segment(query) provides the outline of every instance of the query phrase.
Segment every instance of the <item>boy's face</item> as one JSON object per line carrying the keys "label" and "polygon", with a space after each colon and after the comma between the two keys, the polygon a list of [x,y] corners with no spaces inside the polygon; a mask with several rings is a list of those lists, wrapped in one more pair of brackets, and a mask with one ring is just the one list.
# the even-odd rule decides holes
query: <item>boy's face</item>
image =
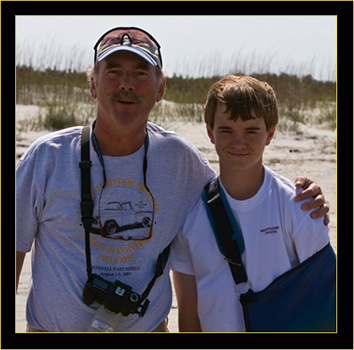
{"label": "boy's face", "polygon": [[275,131],[275,126],[267,132],[264,118],[257,118],[254,114],[254,119],[244,121],[239,117],[236,122],[228,118],[230,113],[224,113],[226,109],[226,105],[222,103],[218,102],[215,113],[214,124],[214,130],[207,126],[208,135],[211,141],[215,146],[219,157],[220,167],[220,171],[230,170],[236,172],[253,171],[257,171],[262,168],[262,157],[265,146],[269,145]]}

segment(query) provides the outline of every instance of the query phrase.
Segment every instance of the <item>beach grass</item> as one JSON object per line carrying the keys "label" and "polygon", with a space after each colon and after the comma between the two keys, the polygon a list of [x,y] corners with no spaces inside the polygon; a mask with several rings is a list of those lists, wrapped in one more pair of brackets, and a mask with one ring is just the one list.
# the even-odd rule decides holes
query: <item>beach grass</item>
{"label": "beach grass", "polygon": [[[150,121],[163,125],[168,122],[181,120],[197,122],[203,122],[203,106],[210,86],[226,74],[251,75],[260,80],[268,82],[276,92],[279,103],[280,119],[278,127],[284,131],[297,131],[300,124],[310,123],[333,131],[336,127],[336,82],[331,79],[315,80],[307,72],[312,71],[313,67],[297,67],[289,63],[288,71],[277,74],[268,72],[275,56],[262,57],[255,54],[250,57],[244,57],[241,51],[234,56],[228,58],[212,57],[208,59],[204,58],[199,62],[180,62],[186,74],[168,77],[163,103],[157,104],[150,115]],[[70,59],[62,56],[55,48],[51,50],[44,49],[52,58],[50,65],[29,55],[24,55],[25,49],[20,47],[17,51],[16,84],[16,103],[23,105],[35,105],[40,107],[37,118],[22,123],[22,129],[26,128],[55,130],[73,125],[83,125],[91,121],[95,115],[96,102],[91,99],[85,71],[87,67],[83,67],[79,55]],[[194,77],[188,74],[194,67]],[[309,65],[314,65],[317,60],[312,60]]]}

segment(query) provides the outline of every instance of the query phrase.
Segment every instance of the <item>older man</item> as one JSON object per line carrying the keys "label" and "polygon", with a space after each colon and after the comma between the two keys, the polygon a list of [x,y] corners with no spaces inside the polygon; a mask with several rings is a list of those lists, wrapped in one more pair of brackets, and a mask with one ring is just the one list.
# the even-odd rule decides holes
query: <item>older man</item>
{"label": "older man", "polygon": [[[65,129],[40,138],[31,146],[18,163],[17,176],[17,273],[19,277],[25,254],[30,251],[33,243],[32,277],[27,304],[28,331],[66,332],[86,332],[100,305],[109,297],[122,302],[119,322],[108,331],[166,331],[165,319],[170,310],[172,295],[167,264],[162,273],[157,274],[158,257],[172,241],[207,183],[216,175],[202,154],[192,145],[178,136],[148,122],[149,114],[155,104],[162,99],[165,87],[160,46],[150,34],[141,29],[119,27],[106,32],[96,43],[94,66],[90,71],[90,88],[92,97],[97,100],[97,117],[89,131],[90,160],[89,165],[91,195],[93,203],[91,223],[86,234],[82,224],[81,197],[81,154],[82,126]],[[312,183],[306,195],[320,194],[311,204],[316,207],[321,204],[318,214],[322,217],[329,209],[323,206],[323,198],[317,185]],[[90,298],[83,297],[84,286]]]}

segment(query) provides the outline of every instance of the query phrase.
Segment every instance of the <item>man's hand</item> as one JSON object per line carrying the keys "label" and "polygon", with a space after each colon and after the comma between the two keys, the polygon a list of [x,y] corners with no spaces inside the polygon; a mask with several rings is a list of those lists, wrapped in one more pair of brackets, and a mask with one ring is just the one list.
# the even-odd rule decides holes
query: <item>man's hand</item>
{"label": "man's hand", "polygon": [[319,185],[314,181],[308,178],[300,176],[295,179],[295,186],[298,188],[302,188],[305,190],[294,198],[295,202],[300,202],[306,199],[313,198],[314,199],[301,205],[302,210],[306,211],[318,208],[311,213],[311,218],[314,219],[324,217],[324,225],[328,226],[329,222],[329,215],[327,214],[329,211],[329,206],[325,202],[324,196]]}

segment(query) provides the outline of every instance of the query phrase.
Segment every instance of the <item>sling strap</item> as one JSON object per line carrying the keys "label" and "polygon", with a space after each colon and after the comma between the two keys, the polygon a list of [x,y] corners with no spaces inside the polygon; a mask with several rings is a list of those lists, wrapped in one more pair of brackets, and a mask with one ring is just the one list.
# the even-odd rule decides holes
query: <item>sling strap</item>
{"label": "sling strap", "polygon": [[[81,162],[78,163],[81,170],[81,218],[85,231],[85,242],[86,262],[88,279],[92,278],[91,250],[90,249],[90,233],[93,221],[93,202],[91,192],[91,174],[90,170],[92,163],[90,160],[90,125],[83,126],[81,138]],[[142,295],[142,300],[146,299],[152,288],[157,278],[161,276],[167,263],[169,255],[171,242],[159,256],[157,262],[154,275]],[[144,169],[147,169],[147,163],[144,159]],[[144,179],[146,183],[146,171],[144,171]]]}
{"label": "sling strap", "polygon": [[226,198],[225,194],[220,186],[218,178],[214,178],[210,183],[205,186],[202,198],[206,206],[207,214],[217,241],[220,250],[229,264],[235,283],[237,284],[248,281],[247,274],[242,262],[241,255],[244,250],[244,243],[241,231],[233,215]]}

